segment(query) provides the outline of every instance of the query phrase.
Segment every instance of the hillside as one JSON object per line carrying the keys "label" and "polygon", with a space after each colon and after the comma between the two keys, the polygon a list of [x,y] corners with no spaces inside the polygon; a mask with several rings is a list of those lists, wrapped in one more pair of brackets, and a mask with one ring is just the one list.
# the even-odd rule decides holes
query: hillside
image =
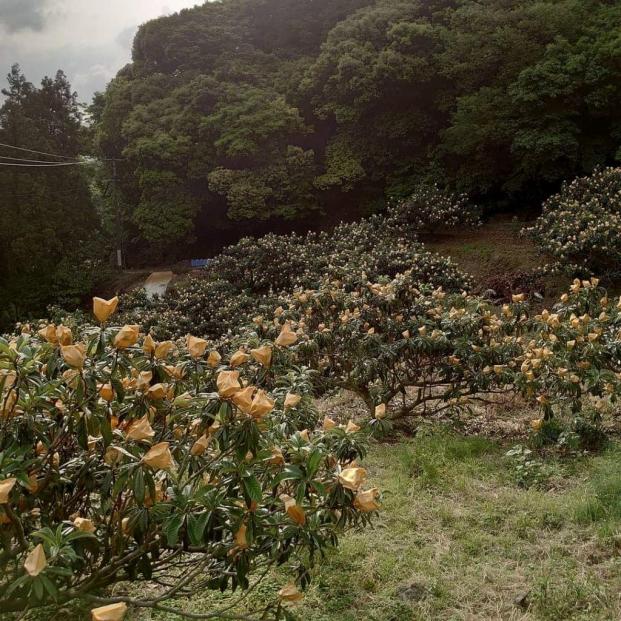
{"label": "hillside", "polygon": [[[62,71],[36,85],[14,64],[0,114],[0,374],[0,620],[5,621],[301,621],[608,621],[621,618],[621,118],[621,3],[602,0],[217,0],[142,24],[135,36],[132,59],[85,110]],[[9,3],[15,32],[0,18],[1,31],[40,42],[46,32],[44,18],[22,28],[26,4]],[[111,4],[100,7],[110,20],[120,16]]]}
{"label": "hillside", "polygon": [[225,0],[145,24],[135,38],[133,63],[124,68],[95,105],[96,142],[105,156],[126,159],[120,166],[122,196],[128,207],[125,225],[153,253],[175,253],[178,241],[198,240],[195,252],[236,236],[297,229],[358,217],[382,208],[388,197],[405,197],[422,181],[438,181],[490,206],[532,211],[563,181],[615,160],[621,130],[616,103],[619,98],[619,5],[592,0],[517,0],[509,3],[452,1],[346,0]]}

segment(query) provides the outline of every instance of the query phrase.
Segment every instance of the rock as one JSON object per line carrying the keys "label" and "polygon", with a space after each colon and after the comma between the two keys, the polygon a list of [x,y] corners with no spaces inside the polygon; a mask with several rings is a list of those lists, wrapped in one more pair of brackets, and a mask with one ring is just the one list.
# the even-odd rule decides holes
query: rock
{"label": "rock", "polygon": [[417,602],[426,598],[429,593],[428,588],[422,584],[413,582],[409,585],[404,585],[397,588],[397,596],[402,600],[408,602]]}
{"label": "rock", "polygon": [[526,610],[529,606],[529,601],[530,591],[526,591],[528,592],[523,593],[515,598],[513,603],[517,607]]}

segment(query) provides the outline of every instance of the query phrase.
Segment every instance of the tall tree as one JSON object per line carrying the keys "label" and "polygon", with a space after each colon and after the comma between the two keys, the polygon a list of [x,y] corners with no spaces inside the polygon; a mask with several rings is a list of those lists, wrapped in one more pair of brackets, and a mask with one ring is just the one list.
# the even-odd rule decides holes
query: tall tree
{"label": "tall tree", "polygon": [[[0,168],[0,206],[3,216],[3,225],[0,229],[0,314],[6,321],[16,312],[20,317],[29,313],[43,313],[46,304],[54,302],[75,303],[89,290],[95,268],[97,219],[90,196],[87,179],[80,166],[70,165],[46,169],[36,161],[67,162],[77,161],[81,148],[81,116],[76,95],[61,70],[52,78],[45,78],[39,88],[32,86],[15,64],[8,77],[8,87],[2,91],[6,99],[0,110],[0,142],[10,146],[0,148],[3,164]],[[61,156],[56,158],[10,148],[11,146]]]}
{"label": "tall tree", "polygon": [[202,234],[195,225],[224,226],[224,221],[298,220],[323,210],[349,216],[382,204],[388,196],[406,195],[421,181],[438,181],[495,204],[502,201],[514,206],[541,199],[565,179],[614,161],[621,153],[621,114],[618,109],[621,77],[621,4],[607,0],[223,0],[144,24],[136,36],[132,61],[109,86],[98,124],[99,142],[104,154],[126,157],[121,186],[136,234],[160,246]]}

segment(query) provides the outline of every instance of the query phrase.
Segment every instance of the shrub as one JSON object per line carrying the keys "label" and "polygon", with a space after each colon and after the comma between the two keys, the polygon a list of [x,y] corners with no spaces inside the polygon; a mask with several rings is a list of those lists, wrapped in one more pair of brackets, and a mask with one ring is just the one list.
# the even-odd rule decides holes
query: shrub
{"label": "shrub", "polygon": [[520,395],[542,411],[541,421],[550,419],[555,414],[574,416],[596,404],[615,403],[621,386],[621,303],[614,303],[598,285],[598,280],[576,281],[553,309],[533,314],[523,294],[513,295],[512,302],[499,309],[480,297],[468,294],[448,294],[441,290],[416,286],[407,272],[391,280],[358,283],[326,282],[320,289],[297,291],[286,308],[278,308],[274,314],[257,318],[259,332],[267,338],[275,338],[284,324],[299,333],[299,341],[294,347],[301,362],[317,371],[315,383],[320,390],[342,388],[352,390],[363,398],[375,420],[439,414],[487,402],[491,394],[506,393]]}
{"label": "shrub", "polygon": [[441,229],[454,228],[461,225],[466,226],[477,226],[479,222],[478,208],[471,206],[466,195],[457,195],[443,191],[435,184],[431,185],[419,185],[410,196],[392,205],[388,211],[387,221],[390,226],[401,234],[417,235],[421,233],[431,233]]}
{"label": "shrub", "polygon": [[418,233],[439,227],[450,228],[461,224],[476,225],[474,210],[468,206],[465,197],[442,192],[435,186],[421,186],[410,198],[393,204],[384,213],[353,223],[343,223],[328,232],[285,235],[268,235],[259,239],[247,238],[226,249],[212,261],[207,271],[211,276],[235,284],[239,289],[260,293],[272,291],[292,291],[295,287],[316,288],[325,277],[340,278],[354,271],[366,271],[368,277],[395,276],[398,272],[416,268],[416,256],[425,250],[417,241]]}
{"label": "shrub", "polygon": [[409,272],[411,281],[419,285],[441,286],[448,291],[459,291],[471,288],[472,280],[446,258],[427,252],[417,238],[417,232],[443,223],[448,226],[475,221],[463,198],[444,193],[434,187],[420,189],[409,199],[391,206],[386,212],[355,223],[341,224],[330,232],[283,235],[270,234],[259,239],[245,238],[216,256],[200,276],[192,277],[160,299],[148,301],[142,291],[122,296],[121,307],[123,322],[140,324],[159,338],[176,338],[190,332],[215,339],[250,322],[254,316],[288,303],[288,296],[295,288],[316,289],[327,279],[353,283],[363,279],[394,278],[397,274]]}
{"label": "shrub", "polygon": [[618,267],[621,256],[621,168],[598,169],[593,175],[576,179],[571,184],[565,184],[560,192],[547,200],[543,206],[543,213],[532,228],[525,229],[525,233],[535,241],[545,253],[550,254],[563,263],[575,263],[579,266],[585,266],[599,273],[611,271],[618,272]]}
{"label": "shrub", "polygon": [[621,320],[621,301],[614,302],[598,284],[597,279],[582,282],[576,279],[572,285],[570,291],[562,296],[560,302],[550,311],[544,310],[530,321],[523,339],[523,348],[520,384],[529,396],[536,394],[545,412],[551,414],[554,405],[576,415],[585,408],[611,400],[616,403],[619,392],[621,365],[621,342],[620,338]]}
{"label": "shrub", "polygon": [[[169,611],[161,602],[200,589],[246,589],[251,579],[274,565],[289,564],[294,577],[271,612],[284,615],[283,602],[300,597],[296,585],[306,586],[310,568],[345,528],[366,524],[377,506],[377,490],[363,491],[364,470],[352,463],[364,453],[364,437],[356,425],[339,426],[328,419],[321,424],[311,402],[310,372],[296,365],[288,340],[234,338],[214,350],[201,338],[160,342],[140,334],[138,326],[101,324],[72,331],[65,326],[45,325],[35,334],[26,333],[0,344],[0,609],[6,613],[79,599],[110,605],[121,614],[130,598],[105,597],[105,588],[121,580],[156,580],[167,585],[158,597],[144,597],[139,604]],[[115,300],[96,301],[95,314],[105,323],[117,304]]]}
{"label": "shrub", "polygon": [[465,405],[469,398],[477,399],[484,393],[496,392],[507,381],[505,368],[520,353],[515,341],[503,341],[502,322],[493,314],[492,307],[479,298],[462,294],[447,294],[441,288],[421,287],[411,273],[407,273],[379,282],[361,282],[354,286],[337,282],[326,283],[319,291],[303,291],[294,296],[294,301],[281,317],[302,322],[309,335],[298,347],[301,360],[319,372],[318,381],[321,388],[343,388],[352,390],[363,398],[372,413],[395,400],[399,398],[400,406],[391,412],[391,419],[424,414],[431,414]]}
{"label": "shrub", "polygon": [[264,305],[277,306],[279,302],[278,296],[264,296],[252,294],[239,289],[231,283],[222,279],[212,280],[202,277],[193,277],[167,293],[165,297],[147,301],[144,291],[140,290],[121,296],[121,319],[127,323],[138,323],[146,330],[151,332],[156,339],[179,338],[189,333],[197,334],[210,338],[219,338],[250,322],[256,313],[256,309]]}
{"label": "shrub", "polygon": [[[239,322],[253,315],[254,331],[263,338],[276,339],[282,326],[288,321],[301,338],[294,348],[297,361],[317,371],[312,382],[316,391],[346,388],[363,397],[373,418],[376,408],[386,418],[393,420],[418,415],[430,415],[468,409],[498,393],[519,394],[541,409],[543,418],[549,418],[556,412],[576,417],[583,409],[593,407],[593,400],[616,400],[621,369],[618,335],[621,325],[618,306],[611,301],[596,280],[575,282],[554,308],[534,315],[522,294],[513,295],[511,303],[498,307],[483,298],[464,292],[454,293],[461,281],[458,272],[451,276],[451,265],[435,255],[423,252],[415,256],[415,268],[388,278],[370,279],[364,271],[347,268],[340,279],[324,278],[318,289],[299,289],[290,295],[260,298],[253,307],[250,299]],[[449,291],[422,283],[449,284]],[[200,295],[195,302],[200,307]]]}
{"label": "shrub", "polygon": [[534,271],[512,271],[494,275],[486,279],[478,289],[482,291],[486,297],[498,302],[509,302],[515,294],[525,293],[530,298],[536,295],[541,296],[545,293],[544,283],[542,278],[543,274],[539,274]]}

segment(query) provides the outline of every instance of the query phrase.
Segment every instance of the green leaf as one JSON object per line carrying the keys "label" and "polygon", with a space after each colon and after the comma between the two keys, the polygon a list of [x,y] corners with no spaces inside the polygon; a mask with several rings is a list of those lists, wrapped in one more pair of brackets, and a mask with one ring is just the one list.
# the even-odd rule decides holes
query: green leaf
{"label": "green leaf", "polygon": [[115,392],[117,399],[119,403],[123,403],[125,396],[125,391],[122,384],[119,380],[115,378],[111,378],[110,382]]}
{"label": "green leaf", "polygon": [[204,532],[210,515],[207,511],[198,515],[194,514],[189,515],[187,521],[187,527],[188,535],[191,545],[197,546],[202,543]]}
{"label": "green leaf", "polygon": [[46,528],[39,531],[36,531],[31,535],[42,540],[50,546],[56,546],[57,542],[49,528]]}
{"label": "green leaf", "polygon": [[325,485],[319,481],[314,479],[311,483],[312,487],[319,493],[322,495],[326,495],[327,494],[327,490]]}
{"label": "green leaf", "polygon": [[66,539],[68,542],[87,538],[97,540],[97,538],[94,534],[83,531],[78,530],[74,530],[68,535],[67,535]]}
{"label": "green leaf", "polygon": [[82,414],[79,419],[77,427],[78,438],[78,442],[81,448],[88,451],[88,432],[86,420],[86,415]]}
{"label": "green leaf", "polygon": [[143,472],[141,468],[137,468],[134,475],[132,488],[136,501],[140,504],[144,503],[145,493],[145,487],[144,476]]}
{"label": "green leaf", "polygon": [[0,353],[5,355],[12,359],[12,357],[15,353],[8,345],[6,341],[3,339],[1,340],[0,341]]}
{"label": "green leaf", "polygon": [[321,461],[322,457],[322,452],[315,450],[309,458],[307,466],[308,476],[310,477],[314,476]]}
{"label": "green leaf", "polygon": [[30,578],[29,574],[24,574],[9,586],[7,590],[3,594],[3,596],[8,598],[14,591],[22,587]]}
{"label": "green leaf", "polygon": [[290,480],[299,480],[304,478],[304,475],[301,469],[297,466],[293,465],[288,465],[283,471],[280,475],[278,475],[274,481],[273,486],[277,486],[280,482]]}
{"label": "green leaf", "polygon": [[54,377],[55,373],[56,373],[56,369],[58,369],[58,359],[56,356],[52,356],[49,360],[47,364],[47,377]]}
{"label": "green leaf", "polygon": [[250,499],[256,502],[260,502],[263,496],[262,489],[258,480],[253,476],[249,476],[251,477],[244,478],[243,481],[244,488],[246,493]]}
{"label": "green leaf", "polygon": [[45,575],[42,574],[39,576],[42,582],[45,589],[52,598],[56,601],[59,593],[57,588],[55,584]]}
{"label": "green leaf", "polygon": [[166,538],[169,546],[174,546],[178,543],[179,531],[183,523],[184,519],[183,515],[178,514],[172,516],[164,523],[163,527],[163,531]]}
{"label": "green leaf", "polygon": [[108,416],[104,415],[101,420],[100,425],[100,430],[104,443],[104,447],[107,448],[111,443],[113,438],[111,425],[110,420]]}
{"label": "green leaf", "polygon": [[32,587],[35,596],[37,600],[42,600],[44,596],[44,590],[43,583],[40,576],[39,576],[33,580]]}
{"label": "green leaf", "polygon": [[55,566],[50,566],[45,570],[49,573],[66,577],[70,577],[74,574],[71,569],[65,567]]}
{"label": "green leaf", "polygon": [[126,470],[120,474],[118,478],[115,482],[112,489],[112,498],[116,498],[125,488],[129,476],[129,472]]}

